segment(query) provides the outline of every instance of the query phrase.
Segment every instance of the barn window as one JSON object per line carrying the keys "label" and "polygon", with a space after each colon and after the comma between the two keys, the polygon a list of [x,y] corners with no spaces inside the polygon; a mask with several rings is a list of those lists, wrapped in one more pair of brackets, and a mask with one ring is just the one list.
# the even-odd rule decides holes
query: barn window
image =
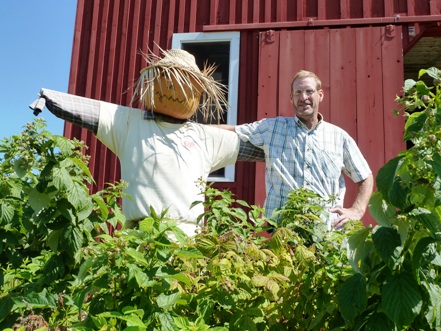
{"label": "barn window", "polygon": [[[194,55],[197,63],[200,68],[204,67],[204,63],[215,64],[217,68],[213,75],[215,79],[228,86],[228,93],[227,98],[230,106],[220,118],[211,118],[207,124],[212,123],[221,123],[235,125],[237,124],[237,106],[238,86],[239,56],[240,32],[223,32],[221,33],[179,33],[173,35],[172,48],[184,49]],[[226,182],[231,182],[235,180],[235,168],[232,164],[209,175],[209,181]],[[203,119],[197,118],[197,122],[203,122]]]}

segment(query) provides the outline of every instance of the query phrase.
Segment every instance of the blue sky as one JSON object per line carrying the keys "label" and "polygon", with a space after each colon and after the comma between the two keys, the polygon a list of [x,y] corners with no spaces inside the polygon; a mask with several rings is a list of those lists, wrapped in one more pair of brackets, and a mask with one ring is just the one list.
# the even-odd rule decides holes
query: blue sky
{"label": "blue sky", "polygon": [[[35,118],[28,106],[37,98],[39,92],[42,87],[67,92],[69,75],[77,0],[3,0],[0,5],[0,139],[20,133],[23,127]],[[64,122],[53,115],[46,109],[39,116],[46,120],[50,133],[63,135]]]}

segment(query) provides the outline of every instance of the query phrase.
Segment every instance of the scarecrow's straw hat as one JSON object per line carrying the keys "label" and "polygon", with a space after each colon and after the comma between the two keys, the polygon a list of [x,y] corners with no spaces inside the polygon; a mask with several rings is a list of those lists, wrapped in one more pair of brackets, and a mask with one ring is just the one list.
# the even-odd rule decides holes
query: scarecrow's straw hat
{"label": "scarecrow's straw hat", "polygon": [[140,73],[140,76],[136,85],[132,102],[139,98],[143,108],[180,119],[187,119],[194,115],[199,105],[201,112],[205,119],[211,116],[216,115],[220,116],[229,103],[225,98],[226,86],[214,80],[211,75],[216,68],[214,65],[209,66],[205,65],[202,71],[197,66],[194,56],[187,52],[181,49],[173,49],[169,50],[161,50],[163,56],[162,58],[153,54],[148,55],[144,55],[147,65]]}

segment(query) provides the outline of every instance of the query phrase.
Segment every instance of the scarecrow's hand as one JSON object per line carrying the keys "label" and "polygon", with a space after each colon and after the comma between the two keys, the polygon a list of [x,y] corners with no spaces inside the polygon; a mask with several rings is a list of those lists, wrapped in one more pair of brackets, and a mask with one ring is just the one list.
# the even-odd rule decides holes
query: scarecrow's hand
{"label": "scarecrow's hand", "polygon": [[38,116],[42,111],[46,104],[46,100],[42,97],[40,97],[31,104],[28,106],[33,110],[33,114],[36,116]]}

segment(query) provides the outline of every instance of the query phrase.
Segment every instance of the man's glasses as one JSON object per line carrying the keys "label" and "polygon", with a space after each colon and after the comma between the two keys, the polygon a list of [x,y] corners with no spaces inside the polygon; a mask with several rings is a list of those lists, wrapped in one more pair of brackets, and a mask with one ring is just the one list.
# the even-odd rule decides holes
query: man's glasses
{"label": "man's glasses", "polygon": [[303,94],[307,94],[305,95],[310,96],[316,92],[316,90],[312,89],[308,89],[302,90],[298,89],[300,90],[294,90],[293,93],[294,96],[299,96]]}

